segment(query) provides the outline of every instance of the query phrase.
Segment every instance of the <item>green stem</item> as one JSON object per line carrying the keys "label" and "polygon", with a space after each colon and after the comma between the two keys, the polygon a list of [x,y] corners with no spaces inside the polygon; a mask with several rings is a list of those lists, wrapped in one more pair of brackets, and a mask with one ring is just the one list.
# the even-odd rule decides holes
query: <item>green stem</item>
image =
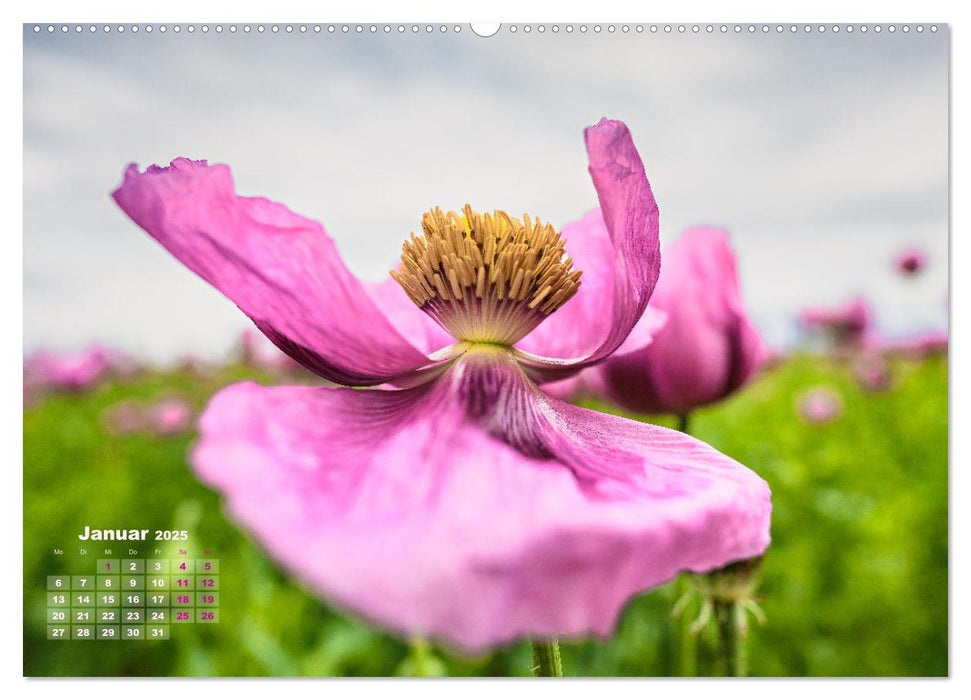
{"label": "green stem", "polygon": [[689,422],[690,414],[687,413],[678,417],[677,429],[682,433],[689,434]]}
{"label": "green stem", "polygon": [[735,636],[731,612],[731,603],[716,601],[714,604],[716,621],[719,633],[721,657],[720,661],[722,673],[727,676],[734,676]]}
{"label": "green stem", "polygon": [[[677,632],[679,644],[678,669],[680,677],[695,677],[697,673],[697,639],[690,629],[691,623],[687,610],[684,610],[677,622]],[[677,586],[678,599],[685,595],[692,586],[686,574],[681,574]]]}
{"label": "green stem", "polygon": [[417,638],[412,641],[412,657],[414,665],[414,672],[417,677],[431,677],[435,675],[431,670],[429,660],[430,649],[427,641],[422,638]]}
{"label": "green stem", "polygon": [[745,610],[741,603],[734,603],[734,623],[738,640],[736,645],[735,662],[735,675],[739,677],[744,677],[748,676],[748,649],[746,631]]}
{"label": "green stem", "polygon": [[722,664],[726,675],[733,677],[745,677],[748,672],[748,657],[744,629],[744,610],[738,602],[721,602],[715,601],[715,614],[720,636],[721,644]]}
{"label": "green stem", "polygon": [[[693,677],[697,675],[697,639],[690,629],[691,625],[687,615],[683,615],[679,627],[680,639],[678,665],[680,677]],[[690,414],[686,413],[678,416],[677,429],[684,434],[689,434]],[[691,586],[686,574],[682,574],[678,586],[679,597]]]}
{"label": "green stem", "polygon": [[561,677],[563,673],[558,641],[554,636],[545,640],[532,640],[533,674],[538,677]]}

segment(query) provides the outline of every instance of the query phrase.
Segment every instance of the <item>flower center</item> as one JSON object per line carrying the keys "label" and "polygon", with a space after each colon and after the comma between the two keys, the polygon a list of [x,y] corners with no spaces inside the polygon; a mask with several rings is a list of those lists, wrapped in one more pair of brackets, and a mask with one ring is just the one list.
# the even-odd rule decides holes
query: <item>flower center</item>
{"label": "flower center", "polygon": [[512,345],[573,296],[579,287],[581,271],[572,269],[572,260],[567,256],[562,237],[551,225],[525,215],[520,219],[511,217],[504,211],[480,214],[466,204],[461,215],[451,211],[446,214],[437,207],[422,216],[422,237],[412,233],[402,246],[402,269],[390,272],[415,304],[435,319],[457,339],[472,342]]}

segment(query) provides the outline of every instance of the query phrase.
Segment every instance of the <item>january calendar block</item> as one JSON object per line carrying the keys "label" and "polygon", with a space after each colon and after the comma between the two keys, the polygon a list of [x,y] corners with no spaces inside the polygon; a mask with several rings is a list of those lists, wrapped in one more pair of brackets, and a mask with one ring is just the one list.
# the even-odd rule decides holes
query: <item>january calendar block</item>
{"label": "january calendar block", "polygon": [[146,628],[146,639],[153,639],[166,640],[170,638],[169,633],[169,625],[148,625]]}
{"label": "january calendar block", "polygon": [[89,608],[78,608],[76,609],[72,609],[71,622],[79,624],[87,624],[94,623],[96,619],[96,611]]}
{"label": "january calendar block", "polygon": [[138,592],[136,593],[122,593],[121,600],[122,607],[145,607],[146,596],[144,592]]}
{"label": "january calendar block", "polygon": [[220,567],[218,559],[189,556],[174,558],[99,558],[85,571],[46,576],[46,614],[48,640],[111,641],[169,640],[171,636],[171,625],[219,623]]}
{"label": "january calendar block", "polygon": [[150,575],[159,574],[168,574],[170,571],[170,561],[166,559],[149,559],[146,563],[146,573]]}
{"label": "january calendar block", "polygon": [[216,607],[219,603],[219,592],[197,592],[196,597],[196,607]]}
{"label": "january calendar block", "polygon": [[195,562],[191,559],[184,560],[175,560],[170,563],[172,567],[171,572],[176,575],[192,575],[195,571]]}
{"label": "january calendar block", "polygon": [[121,577],[117,575],[98,575],[96,578],[96,587],[98,591],[115,591],[120,589],[120,583]]}
{"label": "january calendar block", "polygon": [[116,625],[99,625],[97,629],[97,640],[109,641],[118,640],[120,637],[120,626]]}
{"label": "january calendar block", "polygon": [[55,609],[49,608],[47,611],[47,623],[61,624],[69,622],[70,610],[68,609]]}
{"label": "january calendar block", "polygon": [[132,575],[126,574],[121,577],[121,588],[124,590],[145,590],[145,575]]}
{"label": "january calendar block", "polygon": [[129,640],[137,640],[144,639],[144,632],[145,630],[144,625],[123,625],[121,631],[122,639]]}
{"label": "january calendar block", "polygon": [[146,589],[150,591],[166,591],[169,589],[170,579],[168,575],[159,575],[149,575],[146,579]]}
{"label": "january calendar block", "polygon": [[169,607],[171,604],[171,594],[167,592],[158,592],[154,591],[147,594],[146,599],[146,605],[149,607]]}
{"label": "january calendar block", "polygon": [[71,577],[71,587],[72,591],[87,590],[95,590],[96,586],[96,577],[93,575],[76,575]]}
{"label": "january calendar block", "polygon": [[97,595],[93,592],[76,592],[72,594],[71,603],[72,607],[77,607],[90,608],[96,606]]}
{"label": "january calendar block", "polygon": [[63,576],[47,576],[47,587],[48,591],[58,591],[62,590],[69,591],[71,588],[71,577],[62,575]]}
{"label": "january calendar block", "polygon": [[116,574],[121,573],[120,560],[116,559],[98,559],[96,566],[96,574]]}
{"label": "january calendar block", "polygon": [[71,632],[69,625],[53,624],[54,625],[49,624],[47,627],[47,640],[69,639]]}
{"label": "january calendar block", "polygon": [[219,576],[196,576],[195,586],[197,590],[215,591],[219,590]]}
{"label": "january calendar block", "polygon": [[196,572],[199,574],[219,574],[219,559],[198,559],[196,562]]}
{"label": "january calendar block", "polygon": [[145,574],[145,566],[146,562],[145,559],[126,559],[121,561],[122,573],[127,574]]}
{"label": "january calendar block", "polygon": [[72,625],[72,639],[79,640],[89,640],[95,638],[95,629],[94,625]]}

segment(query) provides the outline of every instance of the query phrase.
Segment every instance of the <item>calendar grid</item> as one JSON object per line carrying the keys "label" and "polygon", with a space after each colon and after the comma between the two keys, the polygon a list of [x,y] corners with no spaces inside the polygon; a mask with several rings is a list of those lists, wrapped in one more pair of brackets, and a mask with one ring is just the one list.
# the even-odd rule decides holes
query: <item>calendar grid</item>
{"label": "calendar grid", "polygon": [[172,627],[189,624],[214,624],[219,622],[220,566],[217,558],[195,558],[184,555],[170,558],[98,558],[93,571],[77,574],[48,575],[47,580],[47,639],[52,640],[90,640],[113,641],[166,640],[171,638]]}

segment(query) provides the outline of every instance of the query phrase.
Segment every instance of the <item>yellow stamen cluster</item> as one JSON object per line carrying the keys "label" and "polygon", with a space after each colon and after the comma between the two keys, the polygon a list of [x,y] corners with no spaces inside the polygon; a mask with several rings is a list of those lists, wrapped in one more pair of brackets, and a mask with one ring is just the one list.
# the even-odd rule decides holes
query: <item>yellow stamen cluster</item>
{"label": "yellow stamen cluster", "polygon": [[572,297],[579,287],[581,271],[572,269],[572,260],[567,256],[562,237],[551,225],[525,215],[520,220],[498,210],[490,214],[479,214],[466,205],[461,215],[451,211],[446,214],[438,208],[424,214],[422,220],[423,237],[412,233],[402,248],[402,268],[391,273],[415,304],[437,319],[452,335],[461,340],[513,344]]}

